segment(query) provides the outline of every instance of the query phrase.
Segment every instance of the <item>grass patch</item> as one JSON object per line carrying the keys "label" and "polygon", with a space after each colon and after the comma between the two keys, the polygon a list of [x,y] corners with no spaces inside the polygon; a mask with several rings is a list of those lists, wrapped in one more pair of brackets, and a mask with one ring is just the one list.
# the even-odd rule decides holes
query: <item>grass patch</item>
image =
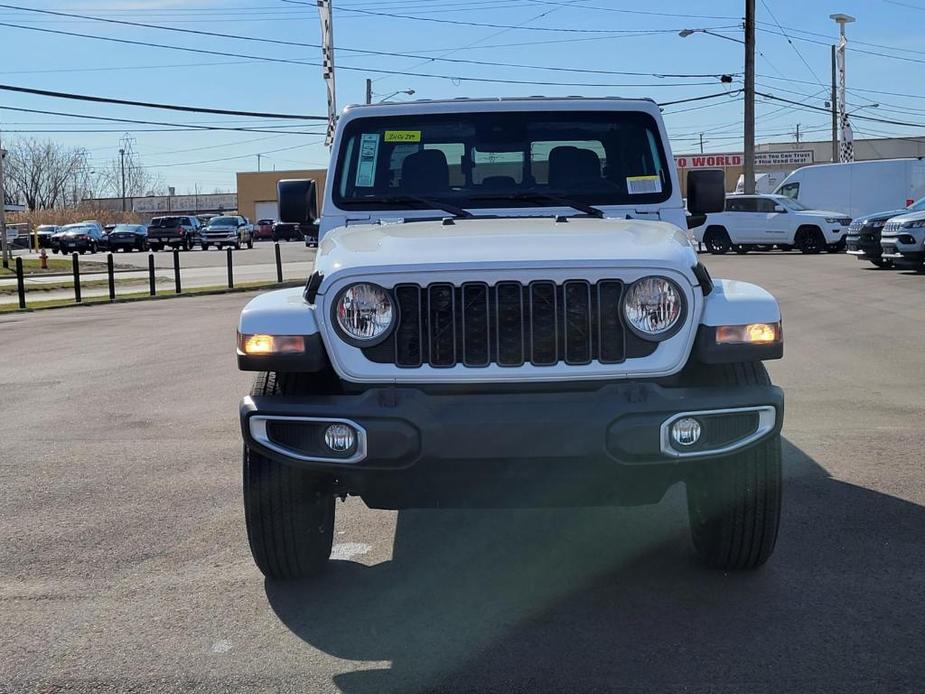
{"label": "grass patch", "polygon": [[[51,282],[39,284],[26,284],[27,297],[37,292],[45,292],[65,290],[73,291],[73,282]],[[87,280],[81,279],[80,285],[82,290],[92,288],[108,286],[108,279],[95,279]],[[147,285],[148,279],[123,279],[115,278],[115,287],[133,285],[138,286]],[[0,296],[15,295],[18,291],[16,285],[5,285],[0,287]],[[173,284],[174,280],[170,278],[157,276],[155,279],[157,284]]]}
{"label": "grass patch", "polygon": [[[36,258],[22,258],[24,275],[39,275],[47,273],[64,272],[68,272],[72,271],[72,264],[71,260],[51,258],[47,259],[47,269],[41,269],[40,264],[40,260]],[[80,272],[87,272],[106,271],[108,266],[104,263],[80,260]],[[0,278],[15,277],[15,260],[10,258],[10,268],[5,268],[0,265]]]}
{"label": "grass patch", "polygon": [[[152,298],[148,292],[134,292],[118,295],[114,303],[122,303],[151,300],[160,300],[201,295],[212,295],[252,291],[258,289],[266,289],[283,288],[303,285],[302,281],[278,283],[259,280],[239,283],[232,290],[222,285],[197,287],[186,290],[179,294],[165,291]],[[80,304],[76,304],[72,298],[66,299],[52,299],[29,302],[26,311],[110,303],[108,296],[95,296],[85,298]],[[0,309],[0,314],[20,312],[17,304],[1,304]]]}

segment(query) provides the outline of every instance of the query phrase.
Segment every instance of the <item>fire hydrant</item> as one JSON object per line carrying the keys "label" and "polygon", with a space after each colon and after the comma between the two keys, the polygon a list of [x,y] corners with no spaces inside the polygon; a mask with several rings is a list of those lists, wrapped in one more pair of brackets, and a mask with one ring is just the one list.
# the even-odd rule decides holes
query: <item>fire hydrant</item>
{"label": "fire hydrant", "polygon": [[46,248],[42,248],[40,252],[40,268],[44,270],[48,269]]}

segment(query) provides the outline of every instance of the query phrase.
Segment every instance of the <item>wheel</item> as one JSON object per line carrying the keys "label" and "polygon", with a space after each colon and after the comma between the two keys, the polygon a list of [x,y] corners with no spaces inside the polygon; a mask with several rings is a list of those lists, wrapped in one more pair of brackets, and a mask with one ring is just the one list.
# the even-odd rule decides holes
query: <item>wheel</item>
{"label": "wheel", "polygon": [[707,231],[704,240],[707,249],[710,253],[722,255],[730,251],[733,247],[729,235],[725,228],[721,227],[710,227]]}
{"label": "wheel", "polygon": [[209,244],[205,243],[200,246],[202,251],[208,251],[210,247]]}
{"label": "wheel", "polygon": [[192,250],[192,244],[189,238],[184,238],[184,240],[182,246],[182,250],[187,251],[188,251]]}
{"label": "wheel", "polygon": [[892,269],[894,266],[894,262],[892,259],[874,258],[869,258],[870,262],[878,268],[881,269]]}
{"label": "wheel", "polygon": [[825,239],[821,231],[816,227],[804,227],[797,231],[796,242],[797,247],[805,254],[819,254],[826,246]]}
{"label": "wheel", "polygon": [[[326,565],[332,548],[335,497],[325,490],[321,480],[311,473],[275,462],[245,447],[243,453],[243,489],[246,526],[251,553],[257,566],[267,578],[282,580],[299,579],[319,573]],[[292,393],[291,382],[284,374],[260,373],[252,390],[252,395],[283,395]]]}
{"label": "wheel", "polygon": [[[692,542],[697,553],[709,566],[726,571],[757,568],[767,561],[774,549],[779,529],[781,496],[781,447],[779,434],[749,449],[725,458],[698,462],[686,484]],[[714,385],[728,387],[771,384],[767,372],[761,363],[716,365],[710,379]]]}
{"label": "wheel", "polygon": [[250,237],[247,242],[247,248],[249,249],[253,249],[254,245],[254,242],[252,237]]}
{"label": "wheel", "polygon": [[236,240],[238,241],[235,241],[233,246],[235,250],[241,250],[241,245],[240,240]]}

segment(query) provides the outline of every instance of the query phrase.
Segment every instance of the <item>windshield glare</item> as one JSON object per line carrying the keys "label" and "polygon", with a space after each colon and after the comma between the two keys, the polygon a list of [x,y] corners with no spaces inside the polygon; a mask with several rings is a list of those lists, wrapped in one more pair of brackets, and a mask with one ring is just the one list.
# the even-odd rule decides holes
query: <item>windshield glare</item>
{"label": "windshield glare", "polygon": [[237,219],[233,217],[218,217],[212,219],[209,224],[211,226],[237,226]]}
{"label": "windshield glare", "polygon": [[810,208],[794,199],[784,196],[779,196],[774,199],[775,203],[782,205],[793,211],[802,211],[809,210]]}
{"label": "windshield glare", "polygon": [[639,112],[532,112],[441,114],[356,119],[346,126],[335,173],[333,201],[343,209],[392,209],[434,207],[427,202],[437,201],[463,208],[478,208],[559,206],[541,195],[550,194],[591,205],[625,205],[663,202],[671,196],[671,182],[657,125],[649,115]]}

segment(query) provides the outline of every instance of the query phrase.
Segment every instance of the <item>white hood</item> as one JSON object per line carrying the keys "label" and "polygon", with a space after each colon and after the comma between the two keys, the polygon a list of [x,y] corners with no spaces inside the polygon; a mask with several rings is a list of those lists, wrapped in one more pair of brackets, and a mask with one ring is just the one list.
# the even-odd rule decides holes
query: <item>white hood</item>
{"label": "white hood", "polygon": [[697,261],[696,254],[685,233],[669,223],[632,220],[572,218],[558,223],[551,217],[496,219],[455,219],[453,224],[444,225],[441,221],[418,221],[388,224],[365,224],[340,228],[323,235],[315,267],[327,278],[345,271],[368,268],[373,271],[402,269],[468,266],[520,267],[524,265],[558,267],[584,264],[624,266],[637,264],[674,269],[688,276]]}

